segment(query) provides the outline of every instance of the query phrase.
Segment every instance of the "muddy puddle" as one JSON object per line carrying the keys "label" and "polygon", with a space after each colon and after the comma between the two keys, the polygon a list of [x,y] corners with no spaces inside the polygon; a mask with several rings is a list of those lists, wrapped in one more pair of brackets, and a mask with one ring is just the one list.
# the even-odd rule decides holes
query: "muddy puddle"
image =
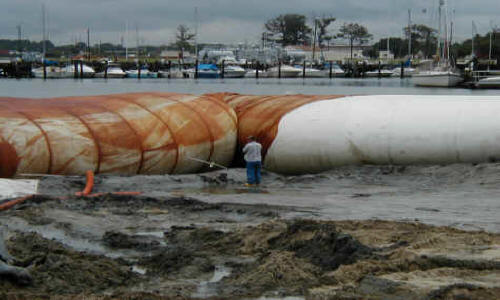
{"label": "muddy puddle", "polygon": [[[497,206],[489,196],[498,192],[498,164],[484,166],[416,167],[403,170],[386,168],[342,169],[322,174],[294,177],[265,174],[265,185],[253,190],[241,186],[242,169],[196,175],[168,176],[98,177],[95,190],[104,194],[91,198],[71,196],[85,184],[82,177],[51,177],[40,180],[41,195],[1,213],[0,226],[4,231],[5,248],[15,259],[9,261],[10,265],[28,271],[32,278],[29,284],[19,282],[13,277],[0,275],[0,299],[280,299],[284,300],[331,299],[497,299],[500,294],[500,234],[487,228],[496,228],[483,209],[498,216]],[[109,192],[141,189],[144,193],[136,196],[108,194]],[[470,208],[448,222],[448,215],[462,207]],[[480,196],[464,202],[464,194]],[[433,200],[442,199],[442,203],[425,199],[429,194]],[[484,216],[476,221],[476,215]]]}

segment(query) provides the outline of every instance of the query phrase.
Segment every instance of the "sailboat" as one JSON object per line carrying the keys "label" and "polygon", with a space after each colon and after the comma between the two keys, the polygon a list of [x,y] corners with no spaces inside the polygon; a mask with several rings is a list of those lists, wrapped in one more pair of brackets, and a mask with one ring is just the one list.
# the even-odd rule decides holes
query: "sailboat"
{"label": "sailboat", "polygon": [[[455,71],[451,65],[449,48],[450,44],[448,37],[448,30],[446,18],[445,19],[445,35],[443,48],[441,45],[441,24],[442,10],[445,5],[445,0],[439,0],[439,29],[437,49],[439,60],[437,66],[432,69],[433,70],[420,71],[413,75],[411,80],[413,84],[417,86],[440,87],[451,87],[456,86],[464,80],[463,76],[459,72]],[[447,12],[445,9],[445,17]]]}

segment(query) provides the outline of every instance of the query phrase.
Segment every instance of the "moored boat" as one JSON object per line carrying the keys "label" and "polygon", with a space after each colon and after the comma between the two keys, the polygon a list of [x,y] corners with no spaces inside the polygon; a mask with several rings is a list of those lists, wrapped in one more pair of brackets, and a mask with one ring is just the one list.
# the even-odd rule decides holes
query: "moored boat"
{"label": "moored boat", "polygon": [[500,76],[492,76],[494,77],[490,77],[484,78],[480,80],[476,83],[476,87],[481,88],[500,88]]}
{"label": "moored boat", "polygon": [[280,65],[282,66],[278,66],[270,68],[267,72],[267,77],[274,78],[279,78],[277,77],[286,78],[293,78],[297,77],[301,74],[302,70],[289,65]]}
{"label": "moored boat", "polygon": [[126,76],[126,72],[118,65],[109,65],[107,69],[107,75],[104,71],[95,74],[95,77],[100,78],[105,78],[103,77],[112,78],[123,78]]}
{"label": "moored boat", "polygon": [[420,72],[414,74],[411,79],[412,83],[417,86],[434,87],[452,87],[456,86],[464,80],[461,74],[451,71],[426,71]]}
{"label": "moored boat", "polygon": [[394,72],[390,70],[384,69],[379,70],[364,72],[365,77],[383,77],[385,78],[393,76]]}
{"label": "moored boat", "polygon": [[152,72],[147,69],[147,68],[143,68],[140,70],[140,74],[139,75],[139,70],[135,69],[136,70],[129,70],[124,73],[126,73],[126,77],[131,78],[157,78],[158,76],[159,75],[155,72]]}
{"label": "moored boat", "polygon": [[[220,72],[216,65],[214,64],[200,64],[199,63],[197,73],[198,71],[197,78],[213,79],[221,77],[220,76]],[[186,71],[187,76],[190,78],[195,78],[196,76],[196,70],[195,68],[191,68]]]}

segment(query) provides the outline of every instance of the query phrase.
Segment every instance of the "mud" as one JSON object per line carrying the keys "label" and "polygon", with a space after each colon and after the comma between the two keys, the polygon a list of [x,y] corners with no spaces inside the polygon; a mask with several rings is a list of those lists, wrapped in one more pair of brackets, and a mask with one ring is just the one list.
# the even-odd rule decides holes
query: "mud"
{"label": "mud", "polygon": [[[478,208],[469,205],[468,215],[481,214],[482,201],[498,190],[496,186],[498,165],[440,167],[384,167],[346,168],[316,175],[289,177],[266,173],[263,187],[249,189],[242,187],[243,170],[234,169],[195,175],[165,176],[98,176],[94,191],[105,193],[95,197],[75,197],[74,192],[84,188],[82,177],[45,177],[40,182],[41,194],[2,213],[0,223],[5,229],[5,252],[12,254],[11,265],[28,270],[34,280],[26,286],[0,276],[0,299],[388,299],[497,299],[500,292],[500,234],[493,230],[480,230],[451,224],[436,226],[449,210],[447,197],[459,202],[457,194],[473,190],[482,196],[474,200]],[[385,196],[389,206],[407,205],[399,211],[409,215],[384,218],[377,209]],[[338,217],[333,212],[348,204],[362,213],[370,208],[373,214],[357,220],[349,215]],[[430,192],[436,193],[444,188],[440,195],[445,204],[420,200]],[[143,191],[139,196],[110,194],[110,191]],[[495,205],[487,204],[487,208],[498,215]],[[409,218],[411,214],[425,214],[425,218]],[[456,215],[455,222],[466,223],[460,216]],[[337,201],[324,201],[333,194]],[[475,225],[480,226],[486,224],[480,220]],[[484,228],[496,228],[494,224]]]}

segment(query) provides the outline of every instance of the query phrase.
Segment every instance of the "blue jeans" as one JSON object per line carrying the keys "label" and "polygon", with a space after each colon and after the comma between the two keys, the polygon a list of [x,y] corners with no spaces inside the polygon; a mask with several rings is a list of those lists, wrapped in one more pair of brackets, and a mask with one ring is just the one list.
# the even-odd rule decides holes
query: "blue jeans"
{"label": "blue jeans", "polygon": [[262,166],[260,161],[256,161],[254,162],[248,162],[246,163],[247,175],[247,183],[250,184],[260,184],[261,180],[261,168]]}

